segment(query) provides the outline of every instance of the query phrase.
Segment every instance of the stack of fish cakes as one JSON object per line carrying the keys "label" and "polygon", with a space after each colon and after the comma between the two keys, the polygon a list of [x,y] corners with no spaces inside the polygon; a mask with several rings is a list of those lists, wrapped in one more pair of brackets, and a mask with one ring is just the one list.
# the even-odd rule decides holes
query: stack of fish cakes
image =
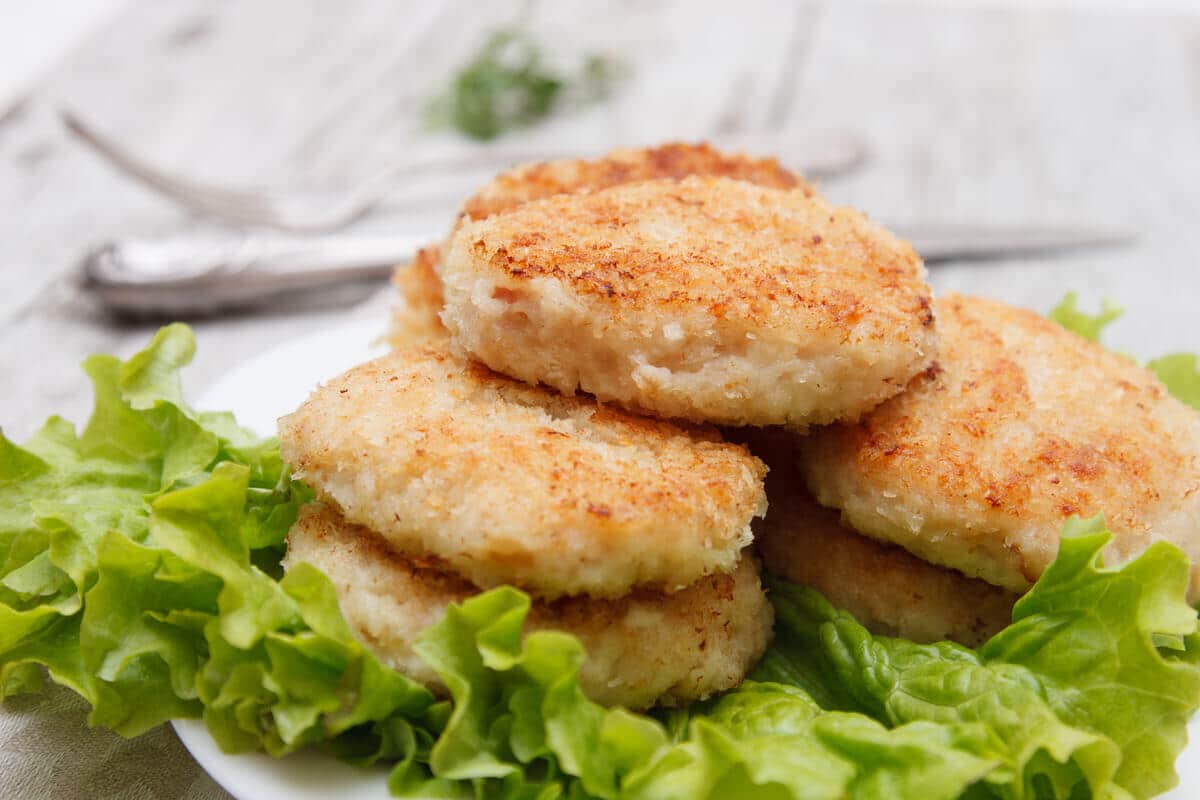
{"label": "stack of fish cakes", "polygon": [[908,246],[850,210],[834,208],[774,161],[722,154],[703,146],[670,145],[649,150],[621,151],[594,162],[551,162],[503,174],[467,203],[446,245],[427,249],[398,281],[409,306],[397,318],[393,352],[325,383],[279,426],[283,456],[318,495],[290,534],[287,564],[310,561],[331,576],[350,626],[385,662],[437,688],[437,678],[416,658],[412,644],[449,604],[493,585],[516,585],[534,598],[530,626],[567,630],[580,638],[588,654],[580,678],[585,691],[599,702],[637,707],[686,703],[738,685],[770,641],[772,616],[751,551],[752,521],[765,513],[764,464],[743,445],[725,441],[712,423],[808,424],[852,417],[899,390],[930,363],[930,296],[919,260]]}
{"label": "stack of fish cakes", "polygon": [[[814,189],[799,176],[781,167],[776,160],[726,154],[703,144],[668,143],[654,148],[617,150],[597,160],[570,159],[529,164],[499,175],[465,202],[452,229],[450,239],[465,224],[510,211],[527,202],[560,195],[594,191],[632,182],[666,179],[680,180],[692,176],[720,176],[778,189],[793,189],[808,195],[814,194]],[[440,316],[444,305],[443,287],[438,272],[443,251],[449,243],[423,248],[410,265],[402,265],[394,272],[393,281],[399,289],[403,302],[398,304],[392,322],[391,339],[398,347],[416,341],[443,338],[447,333]]]}
{"label": "stack of fish cakes", "polygon": [[580,677],[584,689],[596,700],[638,708],[704,697],[737,684],[765,647],[773,619],[752,557],[742,555],[751,538],[750,521],[765,510],[762,463],[739,446],[723,442],[714,430],[679,426],[611,411],[588,398],[563,396],[512,381],[438,349],[414,347],[359,366],[320,387],[299,410],[280,421],[281,454],[319,494],[290,534],[287,564],[310,561],[331,576],[349,624],[387,663],[435,686],[437,681],[413,654],[414,638],[452,603],[493,585],[516,585],[533,596],[532,625],[564,629],[580,637],[589,655]]}
{"label": "stack of fish cakes", "polygon": [[[1114,486],[1129,486],[1113,553],[1126,558],[1159,534],[1188,546],[1195,521],[1196,419],[1133,364],[1109,362],[1089,373],[1078,364],[1108,354],[1033,315],[967,298],[932,299],[921,261],[909,246],[852,210],[834,207],[773,161],[726,155],[702,146],[671,145],[588,161],[549,162],[504,173],[467,202],[448,239],[396,273],[405,304],[395,315],[392,354],[337,377],[280,425],[284,456],[319,494],[290,535],[289,563],[309,560],[332,576],[349,624],[386,662],[436,688],[437,680],[412,652],[413,639],[450,604],[491,585],[514,584],[534,597],[530,626],[572,631],[587,649],[581,685],[598,702],[640,707],[686,703],[739,684],[768,643],[772,619],[749,545],[753,529],[766,570],[817,588],[874,630],[920,640],[980,641],[1007,621],[1012,604],[1045,565],[1066,516],[1104,511]],[[1108,411],[1061,426],[1082,398],[1104,398]],[[1133,450],[1152,437],[1158,466],[1133,464]]]}
{"label": "stack of fish cakes", "polygon": [[440,271],[446,303],[442,313],[453,347],[504,373],[566,392],[580,390],[642,414],[731,425],[789,425],[797,428],[856,417],[901,390],[908,379],[928,366],[933,350],[933,319],[922,265],[911,248],[853,210],[836,208],[813,194],[759,186],[726,177],[696,176],[621,185],[593,193],[555,196],[463,226],[453,238]]}
{"label": "stack of fish cakes", "polygon": [[[860,419],[757,448],[781,482],[768,489],[771,508],[759,530],[758,544],[767,569],[793,581],[813,585],[876,631],[921,641],[950,639],[974,646],[1008,624],[1012,606],[1056,556],[1061,530],[1068,519],[1102,514],[1114,537],[1104,555],[1107,564],[1125,562],[1159,539],[1178,545],[1194,562],[1200,559],[1200,415],[1171,396],[1148,370],[1031,312],[994,301],[951,294],[935,301],[940,348],[936,363],[903,392]],[[824,559],[831,541],[855,537],[856,558]],[[1198,572],[1193,567],[1191,599],[1197,600]]]}

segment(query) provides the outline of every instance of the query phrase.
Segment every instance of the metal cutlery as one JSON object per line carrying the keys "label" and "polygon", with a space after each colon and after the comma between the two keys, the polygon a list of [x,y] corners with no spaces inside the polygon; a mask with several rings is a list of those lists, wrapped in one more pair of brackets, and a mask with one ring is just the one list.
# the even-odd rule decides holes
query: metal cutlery
{"label": "metal cutlery", "polygon": [[991,260],[1030,255],[1043,255],[1083,249],[1114,247],[1132,244],[1136,238],[1131,231],[1090,227],[1042,226],[994,226],[975,224],[939,224],[921,223],[888,225],[889,229],[910,242],[926,263]]}
{"label": "metal cutlery", "polygon": [[[386,279],[397,265],[410,261],[418,248],[438,239],[434,231],[413,234],[296,236],[263,234],[223,237],[190,235],[157,240],[129,240],[108,244],[89,253],[82,263],[84,286],[115,311],[142,314],[196,314],[265,302],[288,292],[324,289],[357,281]],[[1118,232],[1067,228],[990,228],[978,226],[910,228],[898,225],[892,229],[909,239],[926,262],[1003,257],[1130,242],[1132,237]]]}
{"label": "metal cutlery", "polygon": [[162,239],[132,239],[100,246],[87,254],[82,262],[83,286],[114,310],[133,314],[166,313],[183,314],[208,313],[268,300],[291,292],[314,290],[358,281],[386,279],[397,265],[411,260],[417,249],[435,240],[431,235],[346,236],[342,235],[308,236],[261,234],[230,237],[188,235]]}
{"label": "metal cutlery", "polygon": [[[334,233],[370,211],[402,179],[486,169],[494,171],[512,163],[567,156],[528,148],[482,147],[463,154],[398,164],[383,170],[350,191],[338,194],[248,190],[215,185],[161,171],[105,136],[67,110],[61,112],[64,126],[119,171],[189,210],[233,224],[282,231],[223,235],[185,235],[156,240],[132,239],[103,245],[87,254],[82,265],[84,285],[114,310],[131,313],[206,313],[268,301],[281,295],[388,277],[396,265],[410,261],[418,248],[437,238],[437,233],[375,235]],[[1133,237],[1121,232],[1076,228],[899,225],[892,228],[910,241],[927,262],[985,259],[1125,243]],[[718,146],[760,153],[781,153],[785,164],[811,177],[829,177],[859,166],[867,152],[861,138],[844,131],[724,133],[716,137]]]}
{"label": "metal cutlery", "polygon": [[[290,233],[327,233],[342,229],[371,211],[390,190],[404,179],[482,169],[497,171],[517,163],[578,156],[578,153],[554,152],[529,147],[483,146],[462,154],[400,163],[387,167],[348,191],[339,193],[270,191],[222,186],[170,173],[156,167],[103,134],[69,110],[60,110],[61,121],[73,136],[123,174],[190,211],[235,225],[273,229]],[[859,136],[845,131],[819,130],[770,135],[769,141],[763,134],[728,134],[717,137],[719,145],[730,149],[779,154],[786,166],[814,179],[832,177],[857,167],[864,161],[867,148]]]}

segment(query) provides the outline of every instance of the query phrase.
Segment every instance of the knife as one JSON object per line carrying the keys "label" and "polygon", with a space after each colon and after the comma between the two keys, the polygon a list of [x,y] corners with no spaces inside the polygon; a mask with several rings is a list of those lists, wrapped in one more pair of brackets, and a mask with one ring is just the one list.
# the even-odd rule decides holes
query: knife
{"label": "knife", "polygon": [[1090,228],[1018,226],[1000,227],[973,225],[900,225],[890,227],[896,234],[907,240],[928,264],[958,261],[976,261],[1009,258],[1025,255],[1046,255],[1075,250],[1123,246],[1132,244],[1136,238],[1131,232],[1108,229]]}
{"label": "knife", "polygon": [[[181,236],[162,239],[130,239],[109,243],[90,251],[82,261],[83,286],[114,311],[135,314],[203,314],[260,303],[285,295],[355,282],[386,279],[398,264],[410,262],[418,249],[437,239],[429,233],[384,235],[346,234],[315,236],[248,234],[235,237]],[[1104,229],[933,225],[917,226],[898,225],[891,229],[910,241],[927,263],[983,260],[1132,243],[1132,234]]]}

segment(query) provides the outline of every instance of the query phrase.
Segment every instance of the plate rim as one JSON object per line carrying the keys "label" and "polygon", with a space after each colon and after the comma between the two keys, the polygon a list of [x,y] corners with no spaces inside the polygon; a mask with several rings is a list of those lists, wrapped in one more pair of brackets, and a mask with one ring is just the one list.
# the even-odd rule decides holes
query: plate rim
{"label": "plate rim", "polygon": [[[386,788],[386,773],[380,768],[364,768],[346,764],[319,750],[307,749],[279,758],[260,753],[228,754],[221,751],[202,719],[176,719],[170,723],[184,747],[206,773],[226,791],[239,800],[261,800],[265,797],[286,797],[301,800],[325,798],[335,791],[340,800],[363,800],[391,797]],[[238,394],[237,387],[294,363],[314,371],[332,367],[328,375],[317,377],[310,373],[298,380],[282,382],[296,390],[301,382],[308,387],[296,403],[319,385],[351,367],[388,351],[380,321],[350,320],[340,324],[327,326],[267,349],[232,366],[224,375],[197,393],[195,407],[199,410],[232,410],[239,423],[262,435],[274,435],[274,431],[263,431],[252,425],[228,399]],[[1175,762],[1180,781],[1177,786],[1163,795],[1160,800],[1182,800],[1200,793],[1200,713],[1195,713],[1188,722],[1188,741]],[[297,779],[305,779],[319,793],[298,795]],[[323,781],[332,779],[329,788],[320,788]],[[246,416],[253,417],[266,413],[261,409]],[[285,380],[300,376],[284,375]]]}

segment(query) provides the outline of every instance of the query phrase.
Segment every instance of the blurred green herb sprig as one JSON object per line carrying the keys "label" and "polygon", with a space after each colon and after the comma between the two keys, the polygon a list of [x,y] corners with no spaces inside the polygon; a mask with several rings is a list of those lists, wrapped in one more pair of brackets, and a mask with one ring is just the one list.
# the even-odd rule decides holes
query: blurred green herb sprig
{"label": "blurred green herb sprig", "polygon": [[536,124],[564,104],[586,105],[607,97],[616,81],[626,73],[623,64],[607,56],[588,54],[575,74],[567,74],[547,64],[542,47],[525,31],[516,27],[505,27],[491,33],[475,56],[454,76],[449,87],[430,102],[430,117],[433,125],[451,127],[476,140],[490,140],[509,130]]}

